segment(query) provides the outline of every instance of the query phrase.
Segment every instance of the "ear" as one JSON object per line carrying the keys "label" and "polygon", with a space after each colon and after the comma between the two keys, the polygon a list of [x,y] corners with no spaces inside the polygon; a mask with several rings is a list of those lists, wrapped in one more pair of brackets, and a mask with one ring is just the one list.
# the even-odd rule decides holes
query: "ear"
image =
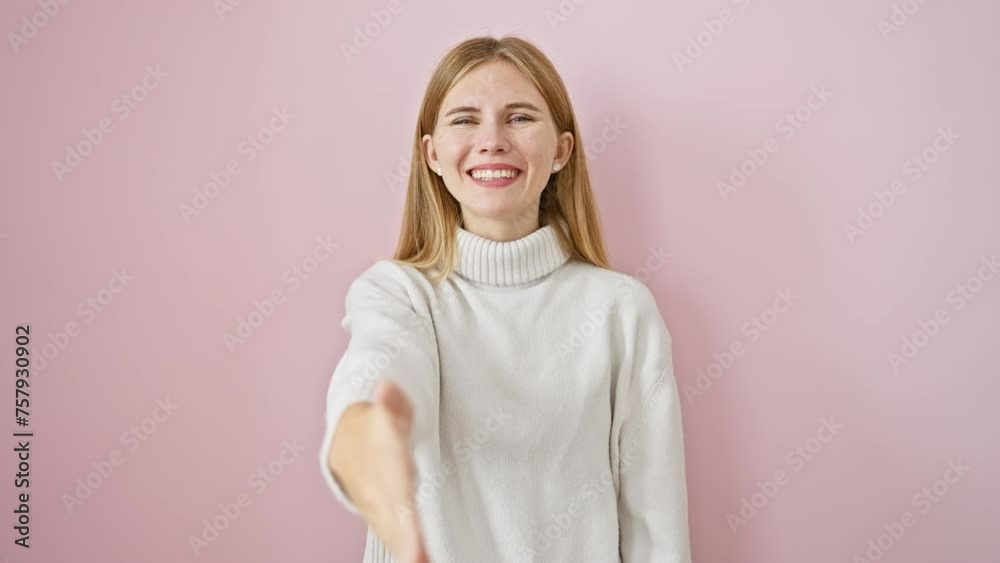
{"label": "ear", "polygon": [[421,138],[423,156],[428,165],[433,173],[436,174],[436,171],[439,165],[439,162],[434,148],[432,136],[430,134],[426,134]]}
{"label": "ear", "polygon": [[575,142],[575,138],[571,132],[565,131],[557,138],[557,148],[555,160],[564,166],[572,154]]}

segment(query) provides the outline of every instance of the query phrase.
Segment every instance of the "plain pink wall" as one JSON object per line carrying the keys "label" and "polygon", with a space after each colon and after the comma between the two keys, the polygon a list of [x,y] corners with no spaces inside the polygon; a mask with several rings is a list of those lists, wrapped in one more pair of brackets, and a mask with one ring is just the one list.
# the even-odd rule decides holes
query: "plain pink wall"
{"label": "plain pink wall", "polygon": [[[15,324],[30,323],[36,359],[46,346],[59,352],[31,376],[31,551],[14,547],[14,438],[3,447],[2,550],[11,563],[63,561],[357,562],[361,559],[364,525],[339,507],[321,480],[317,461],[326,385],[347,340],[340,323],[346,286],[360,271],[394,250],[404,193],[391,179],[408,154],[418,106],[430,71],[444,51],[468,36],[514,32],[533,40],[551,57],[568,85],[587,146],[613,266],[647,280],[673,333],[678,384],[689,394],[684,404],[693,548],[697,563],[850,562],[890,529],[903,530],[881,560],[911,563],[1000,560],[997,413],[1000,279],[979,264],[1000,253],[997,181],[1000,4],[987,0],[766,1],[584,2],[245,2],[219,14],[219,2],[109,2],[69,2],[43,17],[45,1],[5,2],[0,10],[4,121],[0,229],[4,365],[13,368]],[[280,303],[245,342],[228,347],[224,337],[277,290]],[[117,451],[123,460],[70,514],[63,499]],[[912,358],[894,368],[890,359],[935,314],[946,316]],[[735,193],[719,189],[749,153],[768,158]],[[52,168],[104,123],[101,142],[70,171]],[[958,134],[919,176],[910,159],[933,146],[940,128]],[[228,527],[196,557],[188,541],[217,515]],[[238,171],[217,197],[198,202],[194,193],[229,166]],[[273,124],[271,142],[251,160],[246,138]],[[877,216],[858,237],[843,230],[869,205]],[[240,496],[250,504],[229,524],[218,507]],[[366,26],[378,34],[349,58],[343,51]],[[732,530],[744,499],[762,507]],[[786,289],[798,297],[780,313],[768,310]],[[269,483],[247,478],[268,466],[280,474]],[[951,293],[972,278],[973,300]],[[12,415],[13,375],[9,374],[5,412]],[[295,283],[292,267],[317,267]],[[774,323],[755,335],[754,316]],[[785,114],[808,118],[790,130]],[[186,217],[180,205],[209,205]],[[958,479],[948,461],[971,468]],[[730,361],[723,355],[732,345],[744,352]],[[168,416],[156,401],[178,405]],[[843,427],[828,435],[823,421]]]}

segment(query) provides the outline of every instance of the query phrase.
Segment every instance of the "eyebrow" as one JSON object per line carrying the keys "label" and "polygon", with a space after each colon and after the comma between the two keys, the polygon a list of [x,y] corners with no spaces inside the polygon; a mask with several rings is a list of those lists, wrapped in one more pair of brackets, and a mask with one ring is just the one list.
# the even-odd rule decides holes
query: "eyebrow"
{"label": "eyebrow", "polygon": [[[527,102],[514,102],[507,105],[503,108],[507,110],[516,109],[526,109],[534,111],[538,113],[543,113],[541,110],[532,104]],[[473,106],[461,106],[449,110],[443,117],[447,117],[453,114],[466,112],[479,113],[480,109]]]}

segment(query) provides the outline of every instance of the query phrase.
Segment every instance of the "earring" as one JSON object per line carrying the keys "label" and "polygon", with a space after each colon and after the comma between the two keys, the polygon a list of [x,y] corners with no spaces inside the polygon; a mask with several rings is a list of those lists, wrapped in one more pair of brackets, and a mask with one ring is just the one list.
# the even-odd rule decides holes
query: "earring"
{"label": "earring", "polygon": [[561,167],[559,163],[557,162],[553,164],[553,171],[559,171]]}
{"label": "earring", "polygon": [[439,165],[437,169],[437,173],[440,177],[442,174],[442,169]]}

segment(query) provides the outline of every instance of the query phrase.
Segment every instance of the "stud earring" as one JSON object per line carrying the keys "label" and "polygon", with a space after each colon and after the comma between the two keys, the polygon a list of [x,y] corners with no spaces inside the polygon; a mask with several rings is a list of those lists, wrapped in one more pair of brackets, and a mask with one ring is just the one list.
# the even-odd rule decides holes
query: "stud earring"
{"label": "stud earring", "polygon": [[437,169],[437,173],[440,177],[442,174],[442,169],[439,165]]}
{"label": "stud earring", "polygon": [[559,171],[561,167],[559,163],[558,162],[553,164],[553,171]]}

